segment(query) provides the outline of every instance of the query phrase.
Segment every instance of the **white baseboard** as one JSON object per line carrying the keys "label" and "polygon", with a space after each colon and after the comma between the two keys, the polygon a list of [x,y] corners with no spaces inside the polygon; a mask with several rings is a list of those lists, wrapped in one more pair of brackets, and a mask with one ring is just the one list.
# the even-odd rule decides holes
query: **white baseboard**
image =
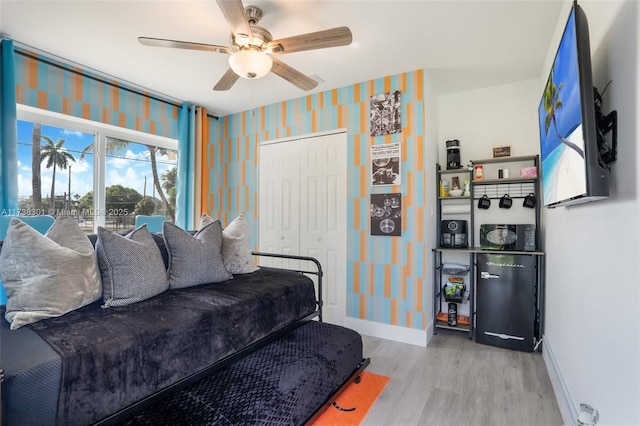
{"label": "white baseboard", "polygon": [[578,414],[566,384],[564,380],[553,351],[552,346],[547,336],[544,336],[542,344],[542,353],[546,368],[551,381],[554,392],[563,421],[564,425],[576,425]]}
{"label": "white baseboard", "polygon": [[427,343],[427,332],[424,330],[413,329],[385,324],[348,317],[345,317],[344,326],[352,329],[361,334],[374,337],[425,347]]}

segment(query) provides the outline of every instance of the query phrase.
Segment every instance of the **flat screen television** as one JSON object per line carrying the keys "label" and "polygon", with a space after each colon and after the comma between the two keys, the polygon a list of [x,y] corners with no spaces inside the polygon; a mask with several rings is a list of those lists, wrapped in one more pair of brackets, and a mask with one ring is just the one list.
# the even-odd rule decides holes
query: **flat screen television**
{"label": "flat screen television", "polygon": [[588,25],[586,15],[580,6],[574,2],[547,81],[539,107],[540,145],[542,162],[541,167],[542,196],[544,206],[550,208],[588,202],[609,197],[609,170],[598,158],[598,132],[595,110]]}

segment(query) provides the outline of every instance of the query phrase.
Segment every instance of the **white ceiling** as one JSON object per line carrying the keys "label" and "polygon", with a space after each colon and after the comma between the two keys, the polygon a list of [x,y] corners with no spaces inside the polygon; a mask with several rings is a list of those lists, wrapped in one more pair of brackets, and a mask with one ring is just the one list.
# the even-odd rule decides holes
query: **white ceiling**
{"label": "white ceiling", "polygon": [[466,0],[379,1],[365,0],[245,0],[245,5],[256,5],[264,11],[264,17],[259,23],[270,31],[275,39],[347,25],[353,33],[353,44],[347,46],[283,55],[277,57],[305,74],[319,76],[324,82],[311,92],[304,92],[274,74],[252,81],[241,79],[227,92],[215,92],[211,89],[228,68],[228,56],[224,54],[176,49],[146,47],[137,42],[138,35],[229,46],[230,29],[215,1],[87,0],[60,1],[0,0],[0,35],[14,40],[18,46],[28,46],[173,98],[205,106],[210,114],[223,115],[402,72],[425,68],[432,76],[440,94],[536,78],[541,75],[544,60],[562,8],[562,0]]}

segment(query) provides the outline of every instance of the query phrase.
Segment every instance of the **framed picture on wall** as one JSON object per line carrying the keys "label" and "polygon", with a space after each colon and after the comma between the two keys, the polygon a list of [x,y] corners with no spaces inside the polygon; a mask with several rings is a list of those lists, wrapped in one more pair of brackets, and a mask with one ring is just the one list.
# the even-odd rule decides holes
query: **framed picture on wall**
{"label": "framed picture on wall", "polygon": [[390,144],[381,144],[371,146],[371,186],[397,185],[401,184],[401,143],[392,143]]}
{"label": "framed picture on wall", "polygon": [[370,116],[371,136],[376,136],[401,132],[401,91],[389,92],[372,96],[370,99]]}
{"label": "framed picture on wall", "polygon": [[501,146],[499,147],[493,147],[493,158],[497,158],[510,157],[511,155],[511,146]]}
{"label": "framed picture on wall", "polygon": [[390,236],[401,236],[402,205],[401,200],[401,194],[397,193],[392,193],[388,194],[371,194],[371,203],[370,207],[371,211],[371,235]]}

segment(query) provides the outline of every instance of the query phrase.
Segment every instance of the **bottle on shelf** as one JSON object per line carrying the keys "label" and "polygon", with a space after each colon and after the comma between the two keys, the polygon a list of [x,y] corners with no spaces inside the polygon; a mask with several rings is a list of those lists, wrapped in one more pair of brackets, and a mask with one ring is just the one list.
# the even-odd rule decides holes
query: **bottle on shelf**
{"label": "bottle on shelf", "polygon": [[448,197],[449,195],[449,184],[448,180],[441,180],[440,183],[440,197]]}
{"label": "bottle on shelf", "polygon": [[475,165],[474,168],[474,180],[480,181],[478,180],[483,180],[484,178],[483,166],[481,165]]}

